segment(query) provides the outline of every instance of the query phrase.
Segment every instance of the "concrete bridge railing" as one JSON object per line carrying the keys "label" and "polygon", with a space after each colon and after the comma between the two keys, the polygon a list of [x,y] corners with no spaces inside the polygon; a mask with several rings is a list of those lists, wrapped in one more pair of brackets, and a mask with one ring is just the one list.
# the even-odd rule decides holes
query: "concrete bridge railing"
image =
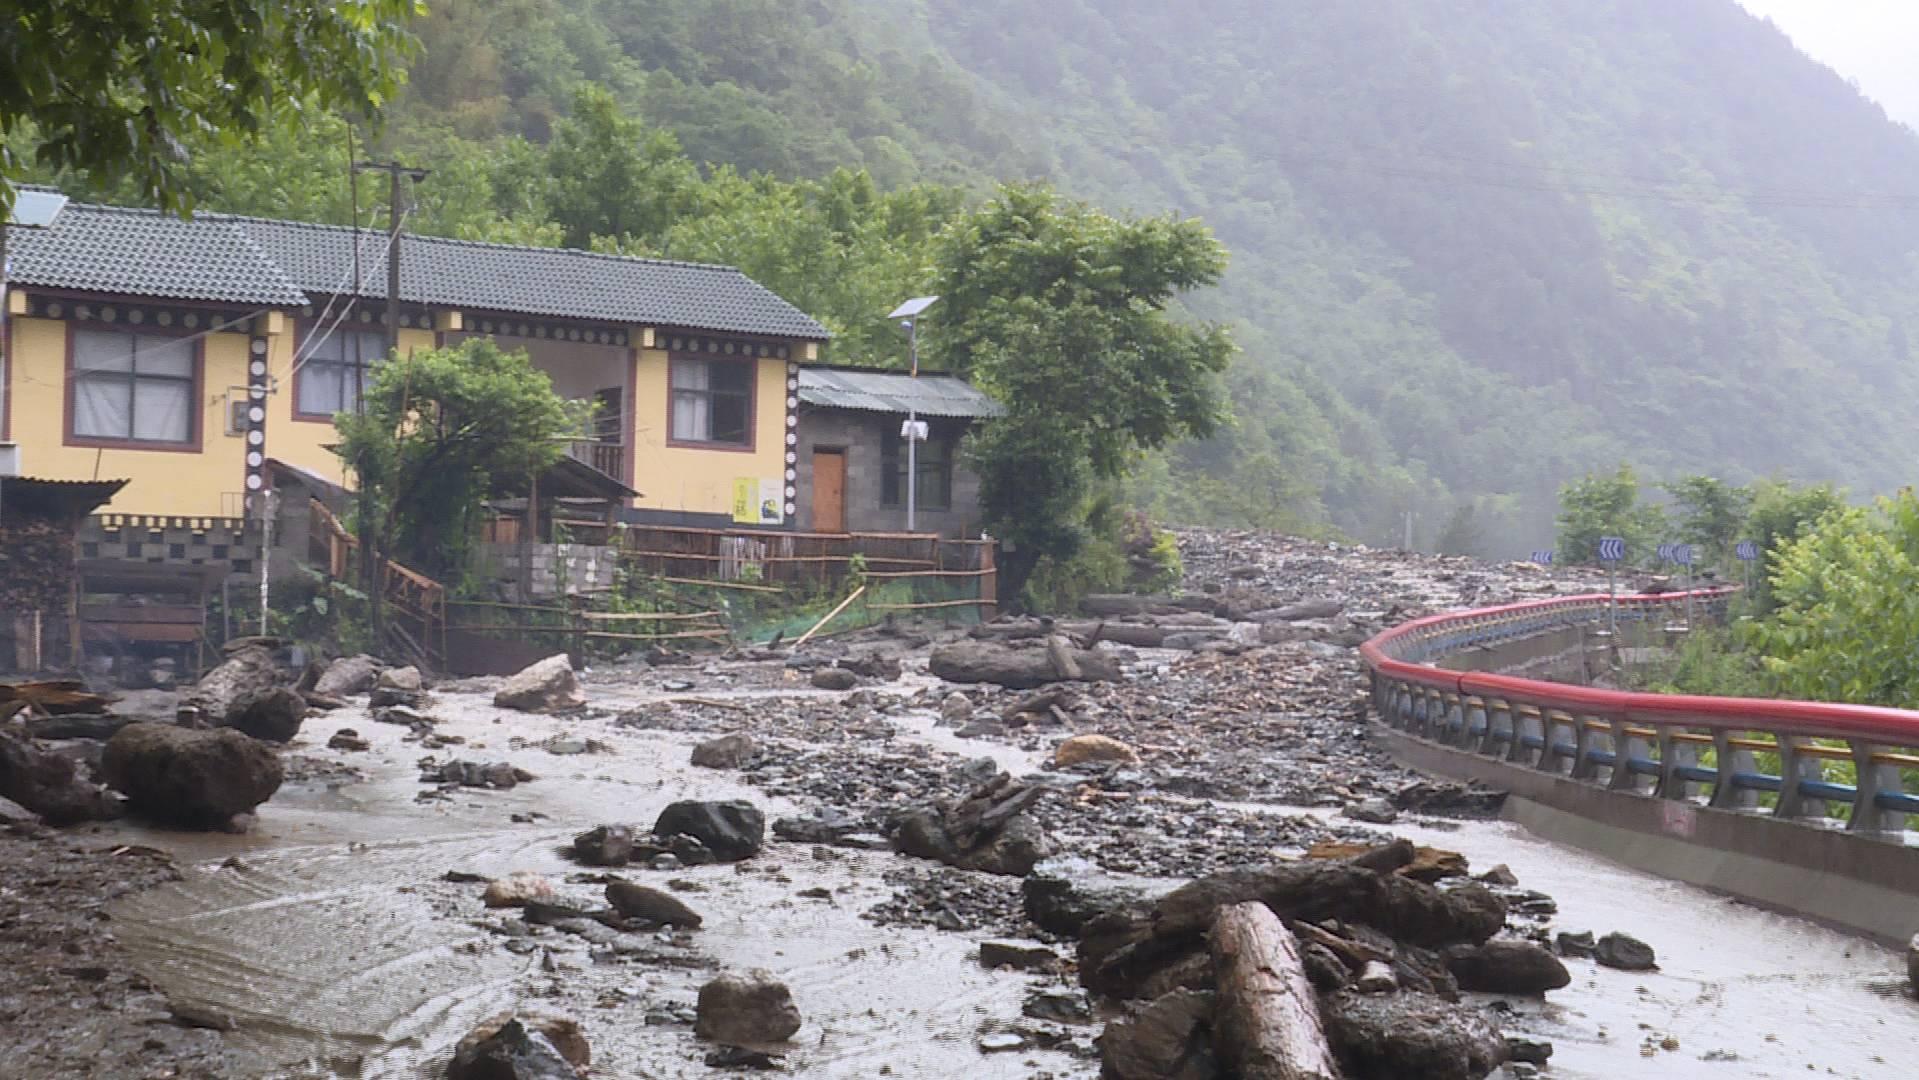
{"label": "concrete bridge railing", "polygon": [[[1647,642],[1685,609],[1720,614],[1732,589],[1655,595],[1579,596],[1431,616],[1386,631],[1362,646],[1376,711],[1395,750],[1422,767],[1503,787],[1549,816],[1585,818],[1588,825],[1560,819],[1558,832],[1649,869],[1901,941],[1919,927],[1911,898],[1919,895],[1919,850],[1906,830],[1908,815],[1919,814],[1919,712],[1844,704],[1627,692],[1517,677],[1501,671],[1532,668],[1541,642],[1575,633],[1583,648],[1618,648],[1628,641]],[[1800,865],[1829,884],[1859,883],[1880,900],[1902,899],[1897,912],[1872,912],[1865,892],[1850,900],[1816,897],[1808,882],[1783,883],[1740,859]],[[1689,856],[1606,834],[1610,829],[1649,835],[1704,849]]]}

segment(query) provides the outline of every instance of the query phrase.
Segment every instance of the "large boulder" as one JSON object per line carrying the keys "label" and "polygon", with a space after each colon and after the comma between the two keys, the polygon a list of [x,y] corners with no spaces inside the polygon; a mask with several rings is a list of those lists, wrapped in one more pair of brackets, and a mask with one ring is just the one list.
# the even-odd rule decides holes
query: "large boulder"
{"label": "large boulder", "polygon": [[1546,948],[1531,941],[1501,938],[1475,946],[1460,946],[1447,950],[1444,961],[1462,990],[1518,995],[1537,995],[1570,984],[1571,976],[1563,963]]}
{"label": "large boulder", "polygon": [[216,724],[224,722],[233,712],[236,702],[244,696],[267,691],[291,681],[278,662],[271,648],[264,644],[246,644],[232,650],[226,660],[207,673],[196,686],[181,695],[180,710],[196,712]]}
{"label": "large boulder", "polygon": [[533,664],[513,676],[496,692],[493,702],[496,707],[541,713],[566,711],[584,706],[586,700],[566,654],[555,654]]}
{"label": "large boulder", "polygon": [[326,697],[338,698],[368,692],[375,686],[382,669],[382,663],[376,658],[366,654],[355,655],[334,660],[321,675],[313,688],[314,692]]}
{"label": "large boulder", "polygon": [[410,693],[417,693],[424,690],[424,681],[421,673],[416,666],[409,666],[390,668],[380,672],[375,684],[376,688],[395,690]]}
{"label": "large boulder", "polygon": [[788,988],[764,970],[755,969],[747,972],[722,974],[701,987],[697,996],[695,1033],[701,1038],[732,1045],[757,1045],[785,1041],[798,1031],[803,1022]]}
{"label": "large boulder", "polygon": [[1063,681],[1117,681],[1122,677],[1118,661],[1109,653],[1066,646],[1054,649],[1032,642],[1001,643],[965,638],[936,647],[929,656],[929,672],[954,683],[991,683],[1014,689],[1028,689]]}
{"label": "large boulder", "polygon": [[855,672],[843,667],[834,666],[817,668],[810,677],[810,684],[816,688],[835,691],[851,690],[858,685],[859,678]]}
{"label": "large boulder", "polygon": [[744,733],[733,733],[704,741],[695,746],[690,757],[690,764],[697,767],[717,769],[727,769],[740,768],[759,754],[759,745],[752,735]]}
{"label": "large boulder", "polygon": [[1211,1022],[1213,993],[1180,988],[1161,996],[1130,1016],[1111,1022],[1099,1040],[1103,1077],[1124,1080],[1208,1080],[1218,1074],[1207,1032]]}
{"label": "large boulder", "polygon": [[81,779],[70,759],[43,750],[27,739],[0,731],[0,797],[18,804],[53,825],[65,825],[114,817],[117,809],[113,799],[99,787]]}
{"label": "large boulder", "polygon": [[231,728],[200,730],[138,722],[127,726],[106,743],[102,761],[102,776],[109,785],[127,796],[131,808],[151,818],[188,827],[219,828],[271,798],[285,777],[279,760],[267,745]]}
{"label": "large boulder", "polygon": [[1601,965],[1627,971],[1644,971],[1657,969],[1655,950],[1649,945],[1628,935],[1616,932],[1607,934],[1599,939],[1594,950],[1594,958]]}
{"label": "large boulder", "polygon": [[482,896],[483,904],[489,908],[524,907],[530,904],[557,902],[559,898],[557,890],[551,882],[539,874],[529,871],[516,871],[488,882]]}
{"label": "large boulder", "polygon": [[289,686],[249,689],[234,698],[224,719],[225,725],[257,739],[281,743],[289,742],[296,736],[307,713],[307,704],[303,696]]}
{"label": "large boulder", "polygon": [[1137,764],[1140,758],[1134,748],[1117,739],[1099,734],[1082,734],[1072,736],[1062,741],[1055,749],[1054,765],[1058,767],[1069,767],[1085,763],[1106,763]]}
{"label": "large boulder", "polygon": [[445,1073],[448,1080],[578,1080],[591,1061],[584,1038],[573,1021],[508,1018],[497,1018],[480,1025],[459,1043]]}
{"label": "large boulder", "polygon": [[576,858],[589,865],[611,867],[623,866],[632,860],[634,853],[634,838],[630,827],[623,825],[601,825],[575,836],[572,849]]}
{"label": "large boulder", "polygon": [[1365,994],[1343,991],[1321,997],[1321,1013],[1328,1042],[1338,1057],[1347,1080],[1403,1080],[1414,1076],[1426,1080],[1480,1080],[1506,1060],[1508,1051],[1504,1039],[1483,1012],[1469,1005],[1453,1003],[1427,993]]}
{"label": "large boulder", "polygon": [[764,843],[765,819],[761,811],[745,800],[710,801],[688,800],[670,804],[659,816],[652,831],[660,837],[686,835],[695,839],[721,861],[736,861],[755,855]]}

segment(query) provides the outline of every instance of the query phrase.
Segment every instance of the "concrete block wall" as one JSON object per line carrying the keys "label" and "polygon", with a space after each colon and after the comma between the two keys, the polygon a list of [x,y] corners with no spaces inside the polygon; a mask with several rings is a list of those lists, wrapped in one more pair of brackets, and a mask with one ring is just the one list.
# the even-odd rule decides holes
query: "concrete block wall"
{"label": "concrete block wall", "polygon": [[[897,431],[905,417],[865,411],[803,407],[799,415],[795,485],[797,489],[795,527],[800,531],[814,531],[813,458],[814,448],[842,448],[846,458],[845,525],[850,532],[906,531],[905,506],[882,506],[883,450],[886,431]],[[956,460],[953,469],[951,506],[944,511],[919,507],[916,530],[954,538],[975,537],[979,534],[979,478]],[[957,440],[963,429],[951,422],[934,422],[934,436]]]}
{"label": "concrete block wall", "polygon": [[[608,589],[614,585],[618,563],[616,548],[575,544],[534,544],[527,547],[532,569],[532,590],[535,596],[548,597]],[[477,558],[484,573],[499,581],[516,585],[521,575],[521,550],[518,544],[481,544]]]}

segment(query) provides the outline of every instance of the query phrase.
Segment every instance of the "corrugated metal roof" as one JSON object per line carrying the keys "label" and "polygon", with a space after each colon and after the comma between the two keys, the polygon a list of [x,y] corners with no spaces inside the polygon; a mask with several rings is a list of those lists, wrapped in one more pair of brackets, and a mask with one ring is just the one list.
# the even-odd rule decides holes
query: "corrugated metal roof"
{"label": "corrugated metal roof", "polygon": [[235,222],[204,217],[186,220],[149,210],[70,203],[46,228],[7,227],[10,283],[133,296],[295,308],[307,302],[305,295]]}
{"label": "corrugated metal roof", "polygon": [[[515,246],[407,234],[403,241],[400,290],[403,300],[428,305],[543,316],[818,340],[830,337],[822,325],[734,267],[625,257],[568,249]],[[354,245],[359,243],[359,296],[385,296],[387,236],[383,231],[253,218],[231,217],[307,291],[316,295],[354,294]]]}
{"label": "corrugated metal roof", "polygon": [[818,368],[801,368],[798,396],[803,404],[821,407],[905,414],[910,411],[929,417],[984,418],[1000,415],[1002,408],[983,392],[954,376],[945,374],[912,376],[906,373]]}

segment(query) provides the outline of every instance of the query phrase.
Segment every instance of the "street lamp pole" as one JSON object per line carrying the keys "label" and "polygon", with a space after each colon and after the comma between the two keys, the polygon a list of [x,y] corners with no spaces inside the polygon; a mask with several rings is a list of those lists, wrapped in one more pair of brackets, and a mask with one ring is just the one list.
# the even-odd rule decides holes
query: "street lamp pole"
{"label": "street lamp pole", "polygon": [[[908,418],[902,432],[907,444],[906,527],[909,533],[917,530],[917,443],[921,436],[916,409],[916,398],[909,396]],[[889,318],[898,320],[909,336],[910,375],[916,379],[918,375],[917,328],[918,316],[938,300],[939,296],[922,296],[904,302],[890,314]]]}

